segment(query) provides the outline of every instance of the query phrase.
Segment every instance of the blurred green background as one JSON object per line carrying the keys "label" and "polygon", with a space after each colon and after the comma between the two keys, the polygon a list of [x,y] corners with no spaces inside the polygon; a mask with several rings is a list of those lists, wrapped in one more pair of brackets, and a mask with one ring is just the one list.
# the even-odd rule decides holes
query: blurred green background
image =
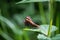
{"label": "blurred green background", "polygon": [[[37,37],[38,32],[25,31],[23,30],[25,27],[27,27],[27,26],[26,26],[24,24],[24,20],[26,16],[30,16],[35,23],[41,25],[46,24],[50,24],[50,19],[54,20],[53,21],[53,25],[57,26],[58,28],[58,29],[55,33],[55,34],[59,34],[60,33],[59,29],[60,31],[60,24],[59,26],[60,22],[60,0],[49,0],[51,1],[47,0],[0,0],[0,40],[38,40]],[[29,29],[31,27],[31,28],[34,28],[32,27],[30,25],[30,27],[28,25],[28,27]]]}

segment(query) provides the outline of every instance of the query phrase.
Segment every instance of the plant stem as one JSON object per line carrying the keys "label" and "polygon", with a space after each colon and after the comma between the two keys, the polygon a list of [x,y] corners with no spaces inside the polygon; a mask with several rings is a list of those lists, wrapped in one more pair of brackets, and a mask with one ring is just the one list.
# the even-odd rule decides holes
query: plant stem
{"label": "plant stem", "polygon": [[28,35],[26,31],[23,31],[24,38],[25,40],[29,40],[29,39]]}
{"label": "plant stem", "polygon": [[51,35],[51,31],[52,25],[53,20],[51,19],[50,19],[50,23],[48,31],[48,37],[52,36]]}
{"label": "plant stem", "polygon": [[49,3],[49,9],[50,19],[50,23],[48,31],[48,37],[52,36],[51,35],[51,31],[53,20],[54,9],[53,6],[54,0],[50,0]]}
{"label": "plant stem", "polygon": [[59,33],[59,13],[56,18],[56,25],[58,29],[56,32],[57,33]]}

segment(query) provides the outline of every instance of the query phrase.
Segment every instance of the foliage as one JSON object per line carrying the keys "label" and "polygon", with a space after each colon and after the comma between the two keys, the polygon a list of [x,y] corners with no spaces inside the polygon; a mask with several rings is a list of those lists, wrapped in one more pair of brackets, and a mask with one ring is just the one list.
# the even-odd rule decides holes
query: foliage
{"label": "foliage", "polygon": [[[0,0],[0,40],[60,40],[60,30],[59,32],[60,28],[60,24],[59,26],[60,22],[59,20],[60,20],[59,16],[60,18],[60,0]],[[35,28],[31,26],[26,26],[24,25],[24,21],[26,16],[31,16],[32,20],[36,23],[40,25],[40,27],[39,28]]]}

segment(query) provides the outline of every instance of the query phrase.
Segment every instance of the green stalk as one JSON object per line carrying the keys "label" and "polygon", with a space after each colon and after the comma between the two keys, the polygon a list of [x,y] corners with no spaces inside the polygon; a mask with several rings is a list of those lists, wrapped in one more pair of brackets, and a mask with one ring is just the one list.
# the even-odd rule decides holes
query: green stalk
{"label": "green stalk", "polygon": [[50,19],[50,23],[48,31],[48,37],[52,36],[51,35],[51,30],[53,21],[54,20]]}
{"label": "green stalk", "polygon": [[54,11],[54,5],[53,7],[54,1],[55,0],[50,0],[49,3],[49,8],[50,20],[52,18],[53,20],[54,13],[55,9]]}
{"label": "green stalk", "polygon": [[[43,5],[44,4],[40,3],[39,4],[40,16],[42,18],[40,18],[42,22],[42,24],[46,24],[46,17],[44,12]],[[43,22],[43,20],[44,20],[44,21]]]}
{"label": "green stalk", "polygon": [[48,31],[48,37],[52,36],[51,35],[51,30],[53,21],[54,11],[53,5],[54,1],[54,0],[50,0],[49,3],[49,9],[50,19],[50,23]]}
{"label": "green stalk", "polygon": [[59,31],[59,13],[56,18],[56,26],[58,29],[56,32],[58,35]]}
{"label": "green stalk", "polygon": [[29,40],[29,39],[28,35],[26,31],[23,31],[24,34],[23,35],[25,40]]}
{"label": "green stalk", "polygon": [[15,34],[14,36],[14,40],[23,40],[23,36],[20,34]]}

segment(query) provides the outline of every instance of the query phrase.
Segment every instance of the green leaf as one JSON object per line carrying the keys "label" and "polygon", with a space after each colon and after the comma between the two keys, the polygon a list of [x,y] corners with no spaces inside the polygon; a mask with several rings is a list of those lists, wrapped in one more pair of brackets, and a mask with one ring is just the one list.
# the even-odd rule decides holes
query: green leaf
{"label": "green leaf", "polygon": [[[38,2],[42,2],[51,1],[49,0],[24,0],[16,3],[17,4],[23,3],[27,3]],[[60,0],[56,0],[56,1],[60,1]]]}
{"label": "green leaf", "polygon": [[[49,25],[40,25],[40,27],[36,29],[32,29],[26,28],[23,30],[32,31],[40,32],[46,35],[48,34]],[[51,33],[57,30],[56,26],[52,26]]]}
{"label": "green leaf", "polygon": [[23,30],[29,31],[33,31],[40,32],[40,29],[34,29],[24,28]]}
{"label": "green leaf", "polygon": [[[17,28],[15,24],[6,18],[2,16],[0,16],[0,21],[5,22],[3,23],[7,24],[7,28],[8,27],[13,31],[14,35],[14,37],[13,35],[14,39],[18,40],[22,40],[22,32],[23,34],[22,30],[19,30],[19,28]],[[2,33],[0,33],[2,36],[4,38],[8,40],[10,35],[9,35],[4,32],[2,32],[0,31]],[[15,35],[16,35],[16,36],[15,37]],[[10,38],[10,40],[11,40],[11,39]]]}
{"label": "green leaf", "polygon": [[18,30],[14,23],[9,20],[6,18],[2,16],[0,16],[0,21],[1,21],[7,24],[10,29],[15,33],[16,33],[20,34],[21,32],[19,29]]}
{"label": "green leaf", "polygon": [[51,39],[53,40],[60,40],[60,34],[57,34],[56,36]]}
{"label": "green leaf", "polygon": [[11,37],[0,29],[0,35],[7,40],[13,40]]}
{"label": "green leaf", "polygon": [[[40,29],[39,27],[41,33],[45,34],[46,36],[48,33],[49,25],[40,25]],[[51,30],[49,31],[53,32],[57,30],[56,26],[52,26]]]}
{"label": "green leaf", "polygon": [[47,37],[46,36],[42,34],[38,34],[37,38],[40,40],[51,40],[51,38]]}

